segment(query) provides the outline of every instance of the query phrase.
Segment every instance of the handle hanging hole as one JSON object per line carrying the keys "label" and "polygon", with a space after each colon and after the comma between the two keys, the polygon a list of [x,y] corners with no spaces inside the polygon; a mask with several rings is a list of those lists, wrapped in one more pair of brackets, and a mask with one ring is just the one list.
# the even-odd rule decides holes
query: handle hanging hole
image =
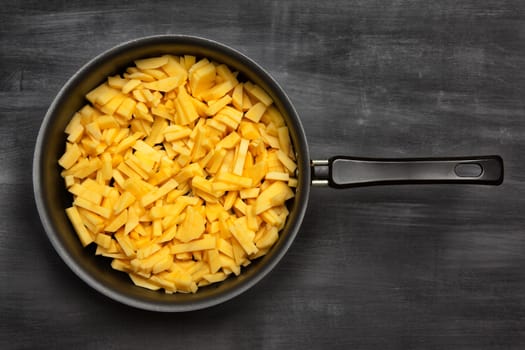
{"label": "handle hanging hole", "polygon": [[462,177],[478,177],[482,175],[483,171],[483,169],[481,165],[477,163],[460,163],[455,166],[454,171],[457,176]]}

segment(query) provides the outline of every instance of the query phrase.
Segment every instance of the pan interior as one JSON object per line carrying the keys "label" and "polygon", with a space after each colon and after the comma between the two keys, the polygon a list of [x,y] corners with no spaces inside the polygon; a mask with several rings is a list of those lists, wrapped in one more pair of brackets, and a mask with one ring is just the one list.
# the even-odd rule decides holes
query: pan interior
{"label": "pan interior", "polygon": [[[263,69],[253,61],[237,51],[216,42],[196,37],[167,35],[143,38],[120,45],[98,56],[86,64],[71,78],[57,95],[44,118],[37,140],[34,157],[33,178],[35,198],[40,217],[46,232],[55,249],[68,266],[83,280],[98,291],[115,300],[139,308],[157,311],[187,311],[208,307],[230,299],[251,287],[272,270],[286,252],[297,234],[305,212],[310,188],[310,159],[304,131],[296,111],[287,96],[275,80]],[[84,97],[86,93],[105,80],[107,76],[120,73],[137,59],[158,56],[167,53],[177,55],[189,54],[210,59],[227,65],[263,88],[270,95],[285,118],[297,156],[298,174],[296,196],[290,204],[290,215],[278,241],[267,255],[253,262],[237,277],[230,278],[223,282],[200,288],[196,294],[166,294],[162,292],[155,292],[134,286],[126,274],[113,270],[110,265],[110,259],[96,256],[93,248],[83,248],[65,214],[65,208],[70,207],[72,199],[65,188],[57,161],[65,149],[66,136],[63,131],[73,114],[87,102]]]}

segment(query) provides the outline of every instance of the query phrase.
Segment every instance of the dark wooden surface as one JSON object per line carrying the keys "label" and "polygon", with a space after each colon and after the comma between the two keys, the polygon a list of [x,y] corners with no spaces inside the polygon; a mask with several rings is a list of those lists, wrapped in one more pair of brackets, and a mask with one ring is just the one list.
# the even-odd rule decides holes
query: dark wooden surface
{"label": "dark wooden surface", "polygon": [[[0,12],[0,348],[151,349],[159,348],[212,349],[521,349],[525,348],[525,4],[520,0],[261,1],[246,2],[226,1],[2,1]],[[304,123],[312,157],[319,160],[337,154],[371,157],[412,157],[499,154],[505,159],[505,183],[498,187],[437,185],[398,186],[337,190],[314,187],[301,232],[283,262],[260,284],[234,300],[207,310],[182,314],[161,314],[137,310],[118,304],[90,289],[65,266],[48,242],[33,202],[31,170],[35,139],[47,107],[66,80],[89,59],[120,42],[147,35],[168,33],[194,34],[221,41],[249,55],[274,75],[290,96]]]}

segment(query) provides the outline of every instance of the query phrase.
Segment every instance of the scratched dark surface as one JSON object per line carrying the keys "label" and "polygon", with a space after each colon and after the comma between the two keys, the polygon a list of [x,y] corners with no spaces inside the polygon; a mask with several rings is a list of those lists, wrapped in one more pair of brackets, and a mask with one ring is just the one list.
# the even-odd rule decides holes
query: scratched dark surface
{"label": "scratched dark surface", "polygon": [[[3,1],[0,10],[0,349],[36,348],[75,349],[209,348],[216,349],[525,349],[525,2],[518,0],[371,1],[172,1]],[[31,169],[35,140],[45,112],[63,83],[90,58],[121,42],[141,36],[169,33],[193,34],[221,41],[247,54],[269,71],[288,93],[302,119],[313,159],[321,159],[340,154],[368,157],[408,157],[500,154],[505,162],[505,180],[502,186],[438,185],[385,186],[344,190],[313,188],[303,226],[288,254],[273,272],[253,289],[222,305],[202,311],[180,314],[160,314],[133,309],[112,301],[89,288],[69,270],[54,251],[41,226],[33,199]]]}

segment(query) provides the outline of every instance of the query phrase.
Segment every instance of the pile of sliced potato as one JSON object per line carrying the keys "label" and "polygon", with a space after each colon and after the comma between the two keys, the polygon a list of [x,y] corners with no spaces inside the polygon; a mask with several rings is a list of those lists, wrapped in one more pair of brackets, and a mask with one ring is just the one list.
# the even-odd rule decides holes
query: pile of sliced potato
{"label": "pile of sliced potato", "polygon": [[167,292],[196,292],[198,287],[223,280],[232,274],[236,275],[254,259],[265,255],[276,241],[289,213],[285,202],[294,196],[296,162],[288,129],[272,100],[264,90],[249,81],[238,82],[238,74],[225,65],[202,58],[165,55],[138,60],[121,75],[112,76],[85,96],[89,102],[74,115],[65,130],[67,137],[66,151],[59,160],[67,189],[74,196],[73,204],[66,212],[83,245],[97,244],[96,253],[113,259],[111,265],[114,269],[127,272],[136,285],[155,290],[163,289]]}

